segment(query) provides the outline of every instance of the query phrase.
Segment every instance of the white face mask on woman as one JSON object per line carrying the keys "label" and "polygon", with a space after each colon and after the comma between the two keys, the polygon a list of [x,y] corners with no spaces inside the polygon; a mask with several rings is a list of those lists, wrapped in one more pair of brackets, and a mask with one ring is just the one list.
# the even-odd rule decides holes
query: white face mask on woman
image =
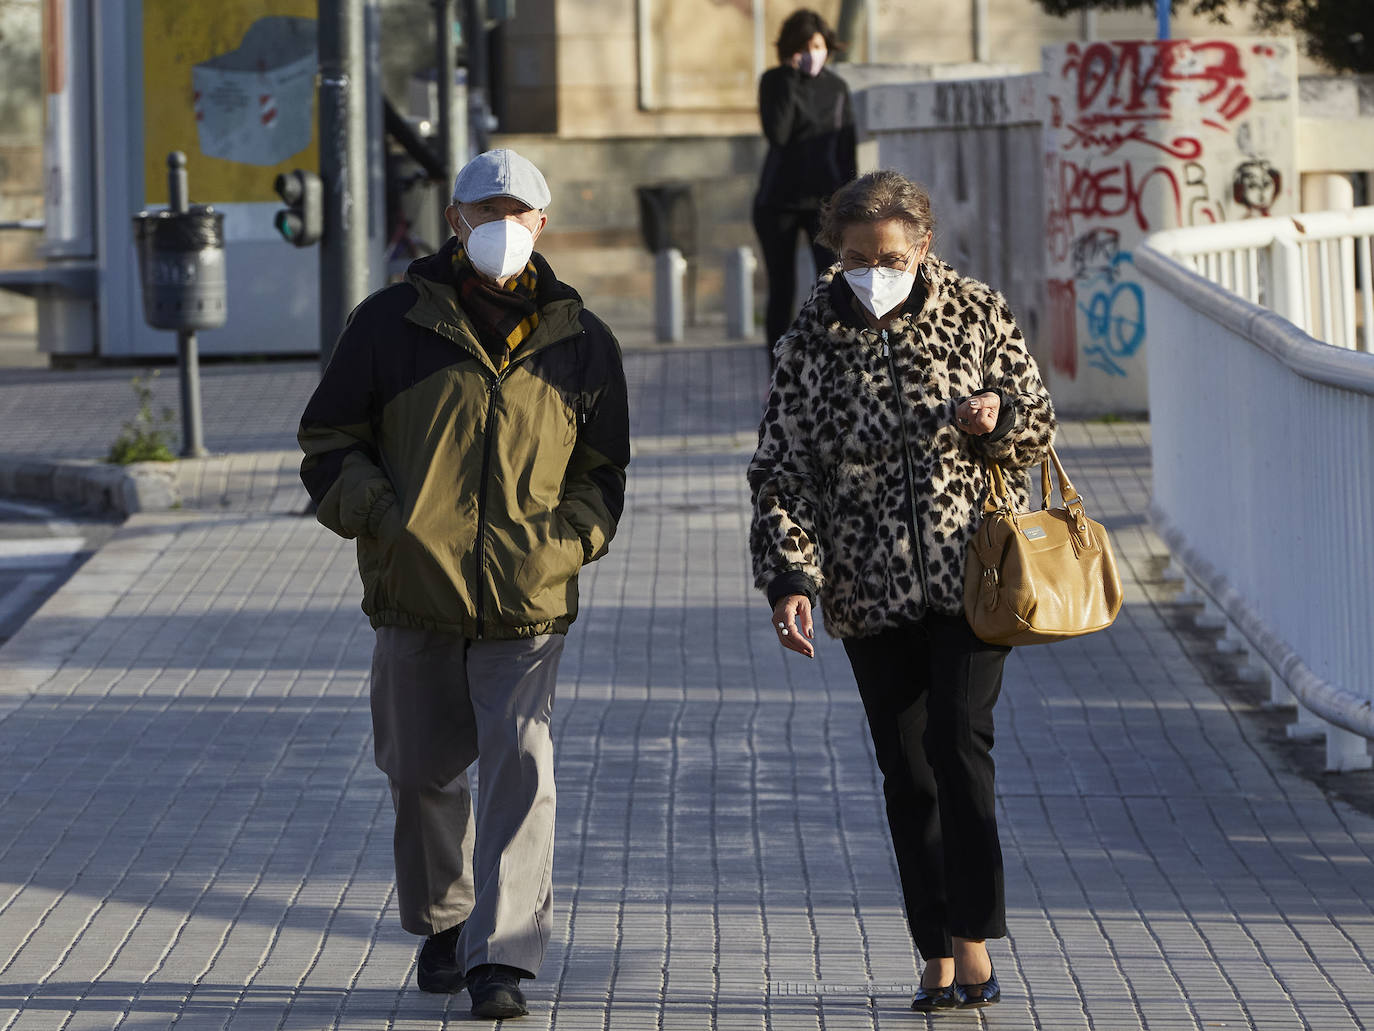
{"label": "white face mask on woman", "polygon": [[915,272],[878,266],[853,269],[843,272],[846,280],[858,299],[876,318],[881,318],[907,299],[915,283]]}
{"label": "white face mask on woman", "polygon": [[459,215],[470,234],[465,247],[469,259],[477,270],[493,279],[509,278],[525,268],[533,251],[534,237],[524,225],[510,219],[500,219],[482,224],[474,228],[459,210]]}
{"label": "white face mask on woman", "polygon": [[825,64],[829,53],[825,50],[808,50],[803,53],[798,67],[803,74],[813,77],[818,76]]}

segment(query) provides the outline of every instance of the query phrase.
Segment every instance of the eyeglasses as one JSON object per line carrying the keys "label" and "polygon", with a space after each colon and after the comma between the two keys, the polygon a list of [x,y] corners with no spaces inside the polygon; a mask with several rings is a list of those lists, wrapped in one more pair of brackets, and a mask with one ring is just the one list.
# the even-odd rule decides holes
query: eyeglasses
{"label": "eyeglasses", "polygon": [[889,256],[874,262],[859,260],[848,257],[841,257],[841,271],[852,271],[864,268],[873,268],[880,267],[902,272],[908,271],[915,257],[916,245],[911,248],[906,254]]}

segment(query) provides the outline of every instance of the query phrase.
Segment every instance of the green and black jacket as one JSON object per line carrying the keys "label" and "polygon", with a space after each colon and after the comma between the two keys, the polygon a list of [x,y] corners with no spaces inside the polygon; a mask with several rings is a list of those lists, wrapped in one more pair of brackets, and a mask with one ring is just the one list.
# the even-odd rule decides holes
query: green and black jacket
{"label": "green and black jacket", "polygon": [[605,553],[622,511],[629,446],[627,398],[619,347],[611,333],[536,253],[538,326],[514,351],[499,374],[458,302],[450,270],[454,238],[439,254],[413,262],[404,280],[370,296],[353,312],[320,384],[305,411],[297,437],[305,455],[300,472],[322,524],[345,538],[356,538],[364,608],[373,624],[438,630],[472,638],[514,638],[565,632],[577,613],[579,568]]}

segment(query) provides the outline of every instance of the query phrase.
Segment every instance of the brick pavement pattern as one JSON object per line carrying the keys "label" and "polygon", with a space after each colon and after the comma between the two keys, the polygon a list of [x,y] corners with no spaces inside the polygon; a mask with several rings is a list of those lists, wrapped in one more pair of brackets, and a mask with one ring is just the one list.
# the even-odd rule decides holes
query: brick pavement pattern
{"label": "brick pavement pattern", "polygon": [[[981,1013],[925,1018],[907,1010],[915,974],[862,709],[840,645],[822,637],[815,662],[781,652],[748,576],[746,467],[763,392],[764,356],[756,346],[627,352],[636,437],[626,517],[610,555],[587,571],[583,614],[572,630],[555,707],[559,805],[553,942],[523,1026],[569,1029],[870,1029],[899,1026],[1071,1029],[1374,1029],[1374,820],[1334,803],[1284,765],[1238,707],[1210,687],[1162,615],[1174,588],[1159,579],[1164,548],[1145,526],[1149,467],[1147,426],[1068,423],[1060,449],[1091,510],[1113,530],[1129,597],[1117,625],[1088,639],[1014,651],[998,716],[999,781],[1011,935],[992,947],[1005,1001]],[[360,612],[352,549],[299,512],[291,436],[314,369],[273,366],[206,370],[206,440],[225,468],[193,470],[202,484],[185,512],[134,516],[0,652],[0,1031],[133,1028],[434,1028],[468,1022],[466,997],[425,996],[412,987],[416,943],[396,923],[386,782],[372,764],[367,682],[372,633]],[[0,386],[0,423],[13,453],[96,457],[125,417],[127,375],[24,373]]]}

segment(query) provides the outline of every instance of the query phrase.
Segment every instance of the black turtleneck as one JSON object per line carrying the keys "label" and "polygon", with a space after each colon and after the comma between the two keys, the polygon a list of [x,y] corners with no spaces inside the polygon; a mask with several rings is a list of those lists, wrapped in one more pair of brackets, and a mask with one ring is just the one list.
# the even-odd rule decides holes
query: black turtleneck
{"label": "black turtleneck", "polygon": [[764,73],[759,82],[759,107],[762,126],[769,145],[755,201],[758,206],[798,210],[816,209],[840,186],[852,180],[857,174],[854,118],[849,91],[844,81],[826,67],[814,78],[788,66],[778,66]]}

